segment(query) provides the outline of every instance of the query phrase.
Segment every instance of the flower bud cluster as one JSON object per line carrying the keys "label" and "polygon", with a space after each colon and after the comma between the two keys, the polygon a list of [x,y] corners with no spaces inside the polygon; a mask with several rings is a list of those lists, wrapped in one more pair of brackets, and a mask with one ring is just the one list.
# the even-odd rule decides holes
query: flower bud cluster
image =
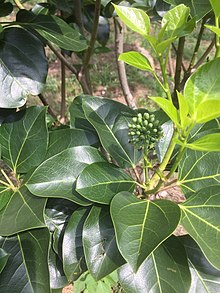
{"label": "flower bud cluster", "polygon": [[160,125],[159,126],[159,121],[155,119],[155,115],[154,114],[144,113],[145,114],[138,113],[137,116],[132,118],[133,122],[132,124],[128,123],[129,131],[129,142],[135,145],[140,149],[144,148],[148,148],[148,149],[152,148],[162,135],[162,129]]}

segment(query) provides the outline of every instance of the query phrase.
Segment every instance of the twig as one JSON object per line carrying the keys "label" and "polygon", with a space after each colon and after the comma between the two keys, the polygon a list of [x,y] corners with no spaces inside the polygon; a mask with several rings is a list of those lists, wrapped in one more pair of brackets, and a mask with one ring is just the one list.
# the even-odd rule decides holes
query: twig
{"label": "twig", "polygon": [[60,118],[60,122],[63,124],[65,124],[65,120],[66,120],[65,116],[66,106],[66,76],[65,65],[61,60],[61,101]]}
{"label": "twig", "polygon": [[[181,65],[184,72],[185,74],[187,71],[187,70],[183,62],[182,60]],[[172,47],[176,54],[177,54],[177,49],[174,44],[175,43],[172,43]]]}
{"label": "twig", "polygon": [[82,35],[84,35],[84,27],[83,23],[82,8],[82,1],[80,0],[73,0],[74,4],[74,13],[76,24],[77,24]]}
{"label": "twig", "polygon": [[179,40],[177,51],[176,60],[176,67],[174,79],[175,84],[174,85],[173,101],[174,105],[178,106],[178,102],[177,95],[176,91],[180,91],[181,72],[181,68],[182,64],[183,54],[185,41],[185,37],[180,37]]}
{"label": "twig", "polygon": [[123,29],[122,25],[123,25],[120,21],[115,18],[114,18],[115,38],[115,51],[118,74],[124,97],[126,102],[128,106],[132,108],[136,108],[136,104],[132,95],[128,84],[125,66],[124,62],[123,62],[117,59],[122,52],[123,54]]}
{"label": "twig", "polygon": [[169,51],[168,61],[169,73],[172,78],[174,75],[174,67],[172,58],[171,53],[171,51]]}
{"label": "twig", "polygon": [[198,61],[193,67],[192,70],[196,70],[206,59],[209,54],[213,48],[215,44],[215,39],[213,39],[213,40],[210,44],[209,46],[201,57]]}
{"label": "twig", "polygon": [[45,97],[41,94],[38,95],[38,96],[44,106],[48,106],[48,112],[53,118],[57,119],[57,115],[55,113],[51,108],[48,103]]}

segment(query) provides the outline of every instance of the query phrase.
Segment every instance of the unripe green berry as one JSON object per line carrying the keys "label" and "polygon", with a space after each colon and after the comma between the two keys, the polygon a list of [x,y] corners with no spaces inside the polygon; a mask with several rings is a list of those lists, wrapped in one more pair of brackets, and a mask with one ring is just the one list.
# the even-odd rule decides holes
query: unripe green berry
{"label": "unripe green berry", "polygon": [[153,127],[153,124],[151,123],[150,122],[148,126],[151,128]]}

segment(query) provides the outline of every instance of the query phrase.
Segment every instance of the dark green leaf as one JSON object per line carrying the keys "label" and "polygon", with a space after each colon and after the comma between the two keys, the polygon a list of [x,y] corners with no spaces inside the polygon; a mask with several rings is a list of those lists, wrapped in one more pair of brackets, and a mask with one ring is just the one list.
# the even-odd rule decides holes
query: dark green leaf
{"label": "dark green leaf", "polygon": [[185,228],[192,238],[196,241],[211,264],[220,270],[220,252],[219,248],[220,244],[220,230],[219,226],[220,218],[220,185],[217,186],[209,186],[208,188],[204,188],[197,192],[193,195],[184,203],[180,205],[182,212],[182,222]]}
{"label": "dark green leaf", "polygon": [[0,227],[1,235],[6,236],[14,234],[23,231],[35,228],[45,227],[45,224],[43,214],[44,209],[46,201],[46,199],[40,198],[34,196],[28,191],[26,187],[22,187],[21,189],[16,191],[11,195],[10,199],[7,204],[0,212]]}
{"label": "dark green leaf", "polygon": [[[35,166],[41,163],[45,156],[48,142],[48,135],[45,116],[46,112],[46,107],[31,107],[24,111],[24,116],[20,120],[13,122],[5,123],[1,126],[0,131],[0,135],[2,150],[2,157],[5,162],[10,166],[15,173],[25,173]],[[17,115],[18,117],[22,114],[19,111]]]}
{"label": "dark green leaf", "polygon": [[178,5],[183,3],[185,5],[189,7],[190,7],[191,12],[191,16],[193,17],[195,16],[197,20],[197,21],[201,19],[203,17],[211,10],[211,6],[209,1],[205,0],[163,0],[166,2],[174,5]]}
{"label": "dark green leaf", "polygon": [[9,28],[4,30],[4,37],[0,41],[0,61],[1,65],[0,72],[0,81],[1,85],[0,90],[0,108],[16,108],[24,105],[28,94],[38,95],[43,89],[46,80],[48,63],[45,54],[43,44],[35,36],[20,28]]}
{"label": "dark green leaf", "polygon": [[4,270],[0,275],[0,292],[30,292],[32,293],[37,292],[41,293],[50,292],[49,280],[48,261],[49,233],[47,229],[44,229],[36,229],[22,233],[18,234],[17,236],[6,238],[0,238],[0,246],[10,255],[8,261]]}
{"label": "dark green leaf", "polygon": [[75,129],[81,129],[93,132],[95,132],[95,130],[91,124],[87,120],[83,111],[82,104],[84,98],[91,98],[90,96],[82,95],[81,96],[77,96],[71,104],[69,108],[70,116],[70,127]]}
{"label": "dark green leaf", "polygon": [[189,235],[184,235],[186,236],[181,236],[180,239],[184,245],[188,256],[192,278],[191,287],[189,293],[204,293],[219,292],[220,290],[220,271],[216,270],[207,260],[199,247],[196,243]]}
{"label": "dark green leaf", "polygon": [[85,39],[79,34],[79,32],[72,27],[59,17],[50,15],[44,15],[42,14],[36,15],[26,10],[21,10],[17,15],[17,21],[22,22],[21,25],[27,28],[33,28],[43,37],[47,40],[51,42],[64,49],[73,51],[78,52],[85,50],[87,47],[87,43]]}
{"label": "dark green leaf", "polygon": [[114,197],[111,204],[111,214],[116,234],[117,244],[122,255],[129,263],[134,271],[136,272],[140,266],[150,253],[151,253],[167,238],[172,234],[179,222],[180,218],[180,209],[176,204],[170,201],[164,200],[151,201],[138,199],[128,192],[121,192]]}
{"label": "dark green leaf", "polygon": [[12,3],[7,2],[7,3],[0,4],[0,17],[4,17],[8,15],[13,11],[13,7]]}
{"label": "dark green leaf", "polygon": [[174,237],[170,237],[157,248],[142,264],[136,273],[134,272],[129,264],[122,266],[119,270],[119,281],[122,286],[126,291],[126,293],[144,293],[148,292],[157,293],[167,292],[172,293],[184,293],[188,292],[190,285],[191,278],[186,255],[184,248],[178,240]]}
{"label": "dark green leaf", "polygon": [[53,233],[53,250],[58,254],[60,251],[62,243],[62,239],[64,228],[68,221],[68,219],[72,214],[79,206],[72,202],[67,200],[63,199],[50,198],[47,202],[46,208],[45,211],[45,221],[49,231]]}
{"label": "dark green leaf", "polygon": [[56,197],[68,199],[80,204],[85,205],[89,204],[89,202],[74,193],[74,183],[76,179],[86,166],[95,162],[105,161],[97,149],[89,146],[80,146],[67,149],[56,155],[46,160],[36,169],[28,180],[27,185],[28,189],[34,194],[38,196],[47,197]]}
{"label": "dark green leaf", "polygon": [[187,149],[179,165],[179,170],[178,174],[179,178],[178,180],[180,185],[184,192],[185,196],[187,196],[193,192],[195,192],[204,187],[214,185],[219,185],[220,179],[220,164],[217,162],[220,162],[220,154],[213,152],[201,152]]}
{"label": "dark green leaf", "polygon": [[47,152],[46,158],[48,158],[61,152],[65,150],[66,149],[77,146],[84,146],[89,145],[94,146],[98,144],[98,137],[92,132],[80,129],[64,129],[60,130],[56,130],[49,133],[49,144]]}
{"label": "dark green leaf", "polygon": [[142,155],[142,151],[134,150],[134,146],[128,143],[129,139],[128,134],[128,124],[132,122],[132,117],[136,116],[136,114],[133,110],[122,104],[112,100],[95,97],[90,97],[86,96],[83,101],[83,109],[87,119],[93,125],[97,132],[99,136],[101,142],[103,146],[108,152],[117,162],[122,168],[134,166],[137,162],[138,163]]}
{"label": "dark green leaf", "polygon": [[5,188],[7,187],[0,186],[0,211],[4,208],[10,199],[11,196],[13,192],[12,191],[10,188]]}
{"label": "dark green leaf", "polygon": [[57,289],[64,288],[68,283],[68,281],[63,270],[63,264],[59,256],[53,251],[52,247],[50,247],[48,265],[49,265],[50,279],[50,285],[51,289]]}
{"label": "dark green leaf", "polygon": [[135,181],[126,173],[120,168],[116,167],[109,163],[95,163],[86,167],[79,176],[77,180],[76,189],[82,196],[91,201],[92,201],[104,204],[109,204],[111,200],[115,194],[121,191],[133,191],[135,186]]}
{"label": "dark green leaf", "polygon": [[63,253],[64,271],[66,275],[69,282],[74,281],[79,278],[80,275],[87,270],[84,254],[83,247],[82,239],[83,225],[85,221],[88,214],[89,210],[85,208],[81,208],[74,212],[70,218],[66,227],[63,240]]}
{"label": "dark green leaf", "polygon": [[83,229],[83,244],[86,261],[89,271],[93,277],[97,280],[99,280],[108,275],[123,264],[124,264],[124,260],[121,256],[118,250],[116,243],[114,228],[110,217],[109,208],[101,207],[94,206],[91,210],[84,224]]}
{"label": "dark green leaf", "polygon": [[[0,248],[0,274],[1,274],[7,262],[10,255],[4,250],[5,249]],[[1,242],[1,238],[0,240]]]}

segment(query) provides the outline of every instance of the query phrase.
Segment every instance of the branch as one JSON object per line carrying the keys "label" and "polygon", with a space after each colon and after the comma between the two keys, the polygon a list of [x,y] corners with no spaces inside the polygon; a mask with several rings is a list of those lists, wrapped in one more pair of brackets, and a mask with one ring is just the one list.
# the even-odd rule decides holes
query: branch
{"label": "branch", "polygon": [[57,119],[57,116],[54,111],[49,105],[45,97],[41,94],[38,95],[38,96],[44,106],[48,106],[48,112],[53,118]]}
{"label": "branch", "polygon": [[215,39],[213,39],[213,40],[210,44],[209,46],[201,57],[198,61],[193,67],[192,70],[196,70],[206,59],[209,54],[213,48],[215,44]]}
{"label": "branch", "polygon": [[65,124],[65,119],[66,121],[65,117],[66,103],[66,78],[65,65],[61,60],[61,101],[60,118],[60,122],[63,124]]}
{"label": "branch", "polygon": [[181,71],[183,56],[185,40],[185,37],[181,37],[180,36],[177,50],[176,61],[176,67],[174,79],[175,84],[174,85],[173,102],[175,106],[178,106],[177,91],[180,91],[181,72]]}
{"label": "branch", "polygon": [[76,24],[77,24],[82,35],[84,35],[84,27],[83,23],[82,8],[82,1],[80,0],[73,0],[74,6],[74,13]]}
{"label": "branch", "polygon": [[118,60],[120,54],[123,53],[123,29],[122,25],[118,19],[114,18],[115,38],[115,50],[116,60],[119,78],[123,93],[125,99],[128,106],[132,108],[136,108],[136,105],[133,97],[130,91],[129,85],[128,84],[125,66],[124,62]]}

